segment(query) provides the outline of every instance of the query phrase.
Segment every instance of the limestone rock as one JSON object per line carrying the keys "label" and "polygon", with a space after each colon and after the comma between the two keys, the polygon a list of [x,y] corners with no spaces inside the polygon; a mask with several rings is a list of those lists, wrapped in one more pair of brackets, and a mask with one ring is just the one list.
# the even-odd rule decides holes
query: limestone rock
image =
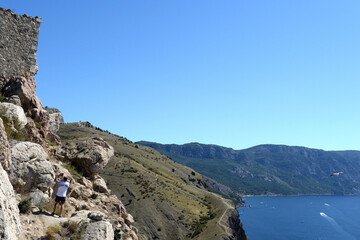
{"label": "limestone rock", "polygon": [[23,108],[11,103],[6,103],[0,102],[0,115],[2,115],[6,117],[10,120],[12,121],[16,119],[19,121],[20,129],[24,128],[27,123],[27,119],[24,112]]}
{"label": "limestone rock", "polygon": [[83,185],[88,188],[92,188],[92,184],[90,180],[89,180],[84,177],[82,177],[78,179],[77,182]]}
{"label": "limestone rock", "polygon": [[10,96],[7,100],[7,102],[14,104],[21,107],[21,101],[18,95],[14,95]]}
{"label": "limestone rock", "polygon": [[48,129],[48,125],[49,115],[47,111],[43,109],[35,108],[34,107],[31,111],[31,116],[34,121],[39,123],[42,125],[40,126],[46,129],[46,130]]}
{"label": "limestone rock", "polygon": [[14,191],[7,174],[4,170],[0,164],[0,239],[9,240],[14,240],[18,239],[21,235],[22,230],[21,225],[19,214],[19,210],[17,204]]}
{"label": "limestone rock", "polygon": [[98,239],[105,240],[113,240],[114,238],[114,231],[112,226],[109,222],[105,221],[96,221],[98,222],[93,222],[89,223],[85,230],[84,235],[84,239],[91,240],[100,240]]}
{"label": "limestone rock", "polygon": [[103,193],[108,193],[106,194],[110,193],[109,188],[108,190],[105,180],[101,178],[98,178],[94,180],[93,184],[93,188],[96,192]]}
{"label": "limestone rock", "polygon": [[133,216],[131,214],[127,214],[126,218],[125,219],[125,223],[130,226],[131,225],[135,222]]}
{"label": "limestone rock", "polygon": [[47,108],[46,106],[45,110],[48,112],[49,116],[49,122],[48,120],[49,126],[49,130],[55,133],[59,130],[60,126],[60,125],[64,123],[64,121],[63,117],[61,113],[58,109],[54,108]]}
{"label": "limestone rock", "polygon": [[106,219],[107,217],[105,213],[98,211],[93,211],[88,214],[88,218],[90,218],[92,220],[97,221],[101,221]]}
{"label": "limestone rock", "polygon": [[40,100],[36,95],[36,83],[34,75],[28,74],[30,75],[19,77],[14,77],[9,80],[3,90],[5,94],[5,95],[10,96],[15,95],[19,96],[21,103],[22,107],[24,108],[25,112],[29,111],[34,108],[40,109],[44,109]]}
{"label": "limestone rock", "polygon": [[27,193],[32,192],[38,189],[43,192],[47,192],[49,188],[53,184],[55,175],[52,165],[48,160],[48,155],[44,150],[41,145],[35,143],[29,142],[18,142],[13,145],[11,149],[11,155],[12,163],[9,170],[9,178],[15,189],[17,191],[20,193]]}
{"label": "limestone rock", "polygon": [[10,154],[11,154],[10,147],[5,130],[2,119],[0,117],[0,163],[6,171],[7,170],[8,170],[11,163],[11,159]]}
{"label": "limestone rock", "polygon": [[110,158],[114,155],[114,151],[112,146],[111,146],[105,141],[101,138],[91,138],[78,145],[76,148],[71,148],[71,147],[59,149],[59,155],[65,155],[66,158],[71,161],[80,168],[82,169],[87,176],[94,177],[108,162]]}
{"label": "limestone rock", "polygon": [[36,204],[37,203],[43,202],[47,202],[51,199],[50,198],[48,193],[45,193],[38,189],[35,189],[34,191],[30,193],[30,196],[32,200],[32,203]]}

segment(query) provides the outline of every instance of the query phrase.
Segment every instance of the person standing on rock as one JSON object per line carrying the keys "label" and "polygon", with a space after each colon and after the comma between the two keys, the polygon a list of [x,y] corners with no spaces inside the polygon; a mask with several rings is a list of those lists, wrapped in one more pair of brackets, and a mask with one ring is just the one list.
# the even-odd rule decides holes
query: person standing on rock
{"label": "person standing on rock", "polygon": [[59,174],[61,175],[57,178],[55,178],[56,183],[57,181],[58,187],[57,192],[55,200],[54,209],[52,213],[52,215],[54,215],[56,210],[57,205],[60,204],[60,212],[59,217],[62,217],[62,213],[63,211],[64,205],[66,198],[66,194],[70,184],[68,181],[68,177],[64,176],[64,174]]}

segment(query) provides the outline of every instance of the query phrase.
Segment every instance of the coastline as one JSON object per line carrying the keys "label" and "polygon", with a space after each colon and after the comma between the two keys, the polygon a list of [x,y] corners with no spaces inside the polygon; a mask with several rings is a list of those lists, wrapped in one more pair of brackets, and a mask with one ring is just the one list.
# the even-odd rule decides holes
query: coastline
{"label": "coastline", "polygon": [[282,194],[269,194],[251,195],[252,194],[244,195],[242,196],[244,203],[242,204],[234,204],[236,208],[237,209],[241,207],[247,207],[246,200],[246,198],[253,197],[291,197],[310,196],[360,196],[360,194],[347,194],[339,195],[328,193],[321,194],[319,193],[316,193],[312,194],[294,194],[290,195]]}

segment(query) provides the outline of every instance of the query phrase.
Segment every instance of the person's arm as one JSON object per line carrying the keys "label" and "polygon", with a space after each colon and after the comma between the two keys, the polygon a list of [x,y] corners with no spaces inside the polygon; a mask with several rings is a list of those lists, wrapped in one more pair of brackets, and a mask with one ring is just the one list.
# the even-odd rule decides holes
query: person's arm
{"label": "person's arm", "polygon": [[61,179],[64,175],[64,173],[60,173],[59,175],[55,176],[55,177],[54,181],[57,182],[61,180]]}

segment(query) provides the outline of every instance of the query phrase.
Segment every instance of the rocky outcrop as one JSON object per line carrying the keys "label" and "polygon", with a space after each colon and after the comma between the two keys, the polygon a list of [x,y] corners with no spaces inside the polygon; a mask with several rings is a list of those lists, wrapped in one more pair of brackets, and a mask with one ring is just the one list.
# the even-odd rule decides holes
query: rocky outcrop
{"label": "rocky outcrop", "polygon": [[25,111],[26,112],[30,111],[35,108],[39,109],[43,109],[42,103],[36,94],[36,83],[34,75],[26,74],[25,76],[17,77],[13,77],[8,81],[3,89],[3,91],[6,96],[11,96],[16,95],[20,98],[21,104]]}
{"label": "rocky outcrop", "polygon": [[107,188],[105,180],[101,178],[98,178],[93,181],[93,188],[96,192],[103,193],[108,193],[106,194],[110,193],[110,190]]}
{"label": "rocky outcrop", "polygon": [[59,110],[55,108],[51,108],[45,107],[45,110],[48,112],[49,116],[49,122],[48,120],[49,127],[48,129],[53,132],[56,133],[59,129],[61,124],[64,124],[64,120],[62,115],[60,111]]}
{"label": "rocky outcrop", "polygon": [[230,212],[228,219],[230,228],[232,229],[233,234],[233,238],[228,239],[230,240],[231,239],[242,240],[246,240],[248,239],[242,224],[240,220],[240,216],[237,210],[235,208],[234,210]]}
{"label": "rocky outcrop", "polygon": [[[48,160],[49,158],[47,154],[44,150],[41,145],[35,143],[29,142],[18,142],[13,145],[11,149],[11,155],[12,163],[9,170],[9,177],[12,184],[17,192],[22,193],[35,193],[38,195],[44,193],[42,197],[46,198],[48,190],[52,185],[54,180],[55,175],[52,164]],[[37,197],[37,199],[41,199],[41,197]]]}
{"label": "rocky outcrop", "polygon": [[89,223],[85,230],[84,237],[84,239],[93,240],[100,240],[98,239],[107,240],[113,240],[114,238],[114,231],[112,226],[110,222],[106,221],[95,221],[97,222],[93,222]]}
{"label": "rocky outcrop", "polygon": [[108,162],[110,158],[114,155],[114,151],[112,146],[111,146],[105,141],[101,138],[91,138],[77,145],[76,147],[66,146],[58,149],[58,154],[63,156],[69,161],[80,168],[86,175],[90,177],[94,177]]}
{"label": "rocky outcrop", "polygon": [[92,240],[113,240],[114,238],[114,230],[112,225],[106,214],[102,213],[103,212],[95,211],[82,210],[73,214],[73,216],[68,220],[71,222],[81,222],[85,224],[86,226],[83,237],[83,239]]}
{"label": "rocky outcrop", "polygon": [[4,170],[0,164],[0,239],[11,240],[22,239],[18,237],[20,237],[22,231],[19,214],[19,210],[17,204],[14,191],[7,174]]}
{"label": "rocky outcrop", "polygon": [[5,128],[3,124],[3,121],[0,117],[0,165],[6,170],[8,170],[10,166],[11,162],[11,160],[10,153],[11,155],[10,147],[5,130]]}
{"label": "rocky outcrop", "polygon": [[24,112],[23,108],[14,104],[10,103],[0,102],[0,115],[4,116],[10,120],[11,121],[15,121],[19,124],[19,128],[21,129],[24,128],[27,123],[28,122]]}

